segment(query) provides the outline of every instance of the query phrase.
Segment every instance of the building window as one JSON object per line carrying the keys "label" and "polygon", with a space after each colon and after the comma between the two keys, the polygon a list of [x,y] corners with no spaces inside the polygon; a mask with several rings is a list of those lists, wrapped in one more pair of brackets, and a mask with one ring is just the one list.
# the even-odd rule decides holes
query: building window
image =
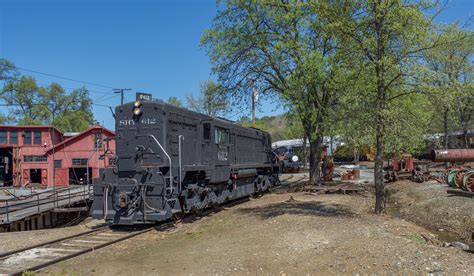
{"label": "building window", "polygon": [[23,133],[23,144],[31,144],[32,141],[31,130],[24,130]]}
{"label": "building window", "polygon": [[42,142],[41,131],[42,130],[36,129],[34,131],[34,144],[37,145],[41,145]]}
{"label": "building window", "polygon": [[7,141],[7,130],[0,130],[0,144],[5,144],[9,143]]}
{"label": "building window", "polygon": [[116,162],[117,163],[115,158],[109,158],[108,163],[109,166],[116,166]]}
{"label": "building window", "polygon": [[211,131],[211,127],[210,123],[204,123],[203,126],[203,140],[210,140]]}
{"label": "building window", "polygon": [[73,158],[72,161],[72,166],[87,166],[88,160],[89,159],[85,159]]}
{"label": "building window", "polygon": [[54,168],[62,168],[62,160],[54,160]]}
{"label": "building window", "polygon": [[102,146],[102,134],[100,133],[95,133],[94,136],[94,149],[101,148]]}
{"label": "building window", "polygon": [[10,131],[10,144],[18,144],[18,131],[14,130],[12,131]]}
{"label": "building window", "polygon": [[33,155],[25,155],[24,158],[24,162],[28,163],[29,162],[47,162],[47,156]]}

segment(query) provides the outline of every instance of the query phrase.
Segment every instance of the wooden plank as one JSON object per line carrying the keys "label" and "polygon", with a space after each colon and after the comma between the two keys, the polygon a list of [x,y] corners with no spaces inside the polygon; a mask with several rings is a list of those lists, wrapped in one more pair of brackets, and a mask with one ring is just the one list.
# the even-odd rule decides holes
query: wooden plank
{"label": "wooden plank", "polygon": [[87,211],[89,210],[88,207],[73,207],[69,208],[56,208],[52,210],[52,212],[57,213],[61,213],[78,212]]}
{"label": "wooden plank", "polygon": [[474,192],[470,192],[458,189],[448,189],[447,192],[449,194],[451,194],[459,196],[469,197],[473,198],[474,196]]}

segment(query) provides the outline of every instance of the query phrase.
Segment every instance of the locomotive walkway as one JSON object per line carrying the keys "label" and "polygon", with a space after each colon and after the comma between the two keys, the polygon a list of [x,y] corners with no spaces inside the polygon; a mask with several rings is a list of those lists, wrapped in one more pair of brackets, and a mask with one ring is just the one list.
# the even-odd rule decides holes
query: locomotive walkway
{"label": "locomotive walkway", "polygon": [[[5,228],[14,223],[42,214],[49,213],[75,211],[85,211],[85,208],[65,208],[76,205],[82,202],[87,202],[92,194],[92,186],[89,187],[89,191],[87,186],[71,186],[69,187],[65,187],[53,189],[45,189],[41,191],[30,191],[29,194],[25,194],[25,189],[15,191],[14,189],[1,189],[2,194],[7,194],[11,196],[0,198],[0,226]],[[43,228],[39,226],[31,227],[19,227],[25,229],[25,228],[34,229]],[[43,218],[43,225],[45,222]]]}

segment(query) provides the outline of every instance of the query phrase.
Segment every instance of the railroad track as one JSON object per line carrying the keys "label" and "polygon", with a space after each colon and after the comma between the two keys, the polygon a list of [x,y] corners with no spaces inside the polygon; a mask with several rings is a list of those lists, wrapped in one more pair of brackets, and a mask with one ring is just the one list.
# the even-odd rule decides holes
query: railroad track
{"label": "railroad track", "polygon": [[[27,271],[36,271],[59,262],[99,249],[118,242],[126,240],[153,230],[163,231],[167,229],[172,228],[175,224],[183,221],[190,222],[198,217],[202,217],[214,212],[222,210],[221,208],[214,208],[210,207],[197,214],[190,213],[177,221],[167,221],[156,225],[139,228],[113,228],[106,226],[87,231],[62,238],[4,253],[0,253],[0,275],[21,275]],[[231,207],[250,200],[247,197],[231,201],[221,205],[221,207]]]}
{"label": "railroad track", "polygon": [[[161,223],[157,226],[151,226],[139,228],[113,228],[109,226],[100,227],[95,229],[76,234],[12,251],[0,253],[0,275],[21,275],[25,272],[30,271],[36,271],[59,262],[99,249],[118,242],[126,240],[153,230],[165,230],[172,227],[177,223],[184,221],[189,222],[193,221],[197,217],[203,217],[213,212],[217,212],[224,209],[210,207],[198,214],[192,213],[188,214],[181,218],[174,218],[178,221],[168,221]],[[249,200],[249,196],[239,199],[233,200],[221,205],[220,207],[231,207],[240,204]],[[300,181],[308,176],[305,175],[299,176],[294,181]],[[294,175],[290,175],[285,181],[295,178]]]}
{"label": "railroad track", "polygon": [[281,180],[282,184],[290,184],[299,182],[305,180],[309,178],[308,174],[304,173],[299,173],[297,174],[288,174],[282,175]]}
{"label": "railroad track", "polygon": [[20,275],[26,271],[35,271],[64,260],[72,258],[101,248],[139,235],[158,228],[154,227],[150,227],[138,229],[116,229],[107,226],[62,238],[50,241],[25,248],[0,254],[0,275]]}

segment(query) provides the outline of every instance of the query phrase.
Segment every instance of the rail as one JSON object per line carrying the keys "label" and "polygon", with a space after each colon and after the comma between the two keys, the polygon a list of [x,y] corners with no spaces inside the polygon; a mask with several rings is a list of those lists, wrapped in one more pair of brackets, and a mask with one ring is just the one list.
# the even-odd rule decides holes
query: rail
{"label": "rail", "polygon": [[[82,200],[86,200],[92,196],[92,187],[87,188],[77,187],[71,187],[67,188],[63,188],[51,191],[51,190],[34,194],[23,200],[13,199],[0,202],[0,215],[4,215],[7,219],[0,219],[0,224],[7,224],[11,222],[10,219],[12,213],[36,208],[37,213],[43,212],[41,207],[43,206],[52,204],[52,209],[60,206],[69,205],[76,203]],[[78,198],[80,200],[72,200]]]}

